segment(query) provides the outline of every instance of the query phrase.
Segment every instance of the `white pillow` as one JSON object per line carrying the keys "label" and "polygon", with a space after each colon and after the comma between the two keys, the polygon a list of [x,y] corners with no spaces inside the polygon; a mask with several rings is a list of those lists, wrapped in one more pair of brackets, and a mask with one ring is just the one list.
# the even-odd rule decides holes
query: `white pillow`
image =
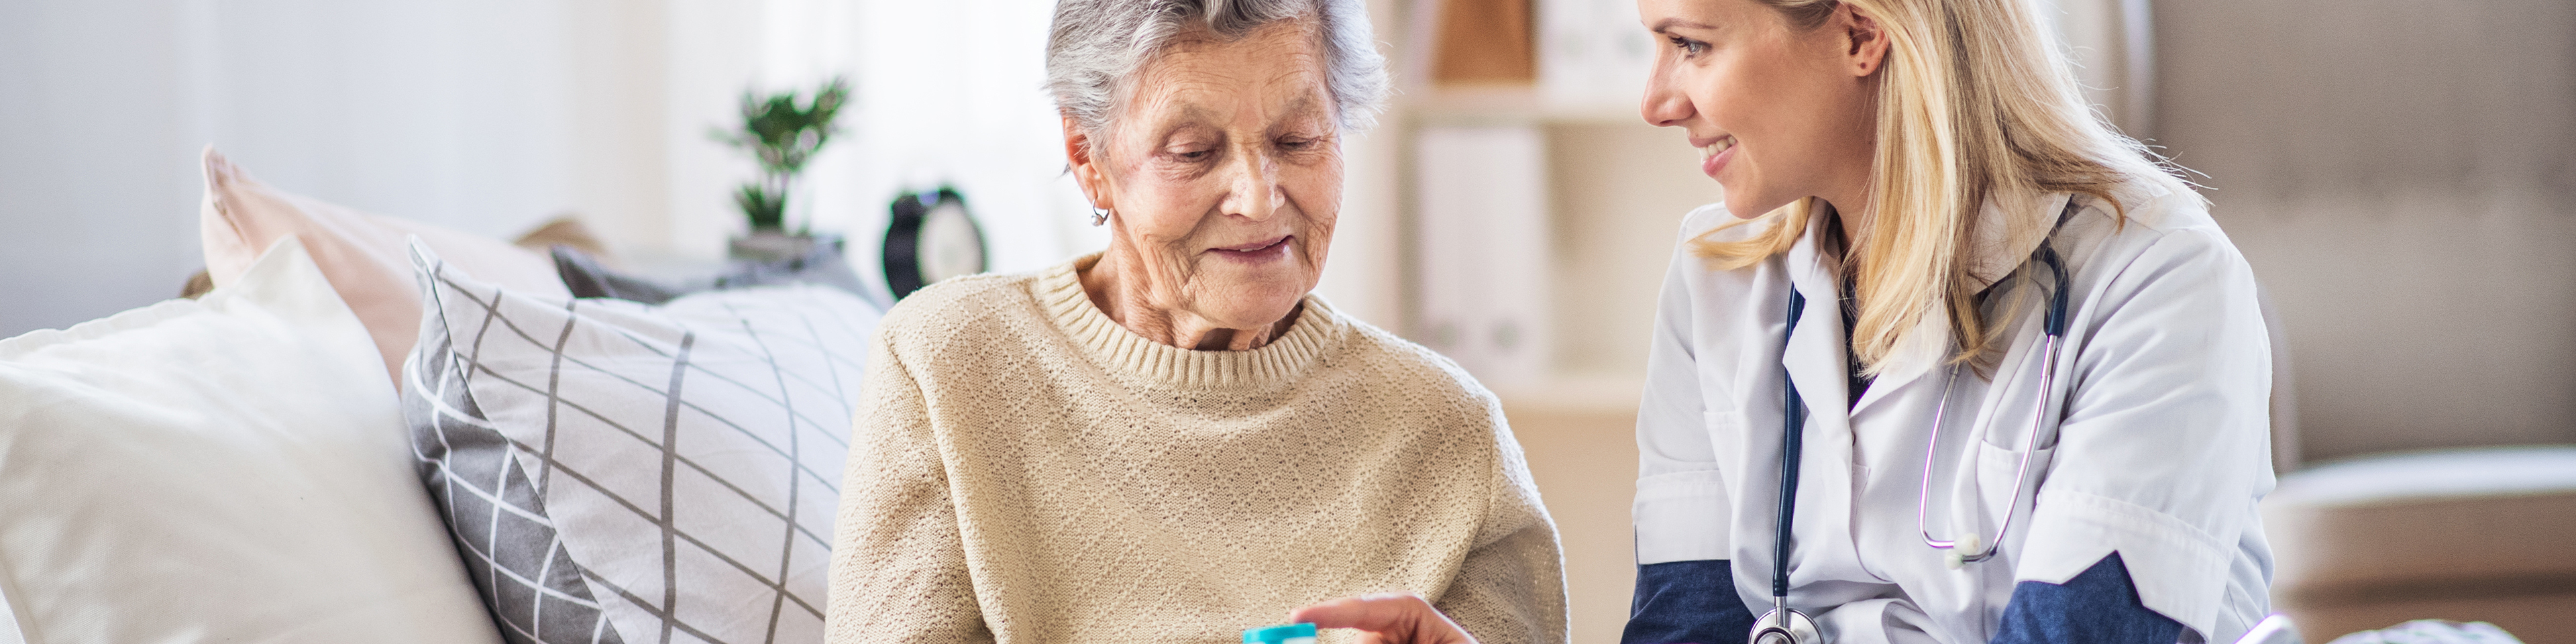
{"label": "white pillow", "polygon": [[18,626],[13,609],[9,607],[5,596],[0,596],[0,644],[25,644],[25,640]]}
{"label": "white pillow", "polygon": [[414,245],[414,260],[422,280],[424,318],[414,356],[405,364],[405,409],[428,482],[496,619],[513,642],[778,644],[821,642],[831,537],[856,400],[879,311],[855,295],[808,285],[700,292],[656,306],[615,299],[569,299],[528,294],[477,281]]}
{"label": "white pillow", "polygon": [[60,331],[44,330],[0,341],[0,586],[28,643],[41,644],[159,642],[478,643],[499,641],[411,464],[395,392],[370,336],[296,240],[279,241],[232,284],[195,301],[171,300]]}

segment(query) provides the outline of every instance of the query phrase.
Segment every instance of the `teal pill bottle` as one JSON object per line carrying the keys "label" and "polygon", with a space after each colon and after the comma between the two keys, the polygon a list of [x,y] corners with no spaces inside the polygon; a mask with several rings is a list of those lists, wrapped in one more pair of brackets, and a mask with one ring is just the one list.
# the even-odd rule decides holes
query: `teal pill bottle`
{"label": "teal pill bottle", "polygon": [[1253,628],[1243,631],[1243,644],[1316,644],[1318,629],[1313,623],[1294,624]]}

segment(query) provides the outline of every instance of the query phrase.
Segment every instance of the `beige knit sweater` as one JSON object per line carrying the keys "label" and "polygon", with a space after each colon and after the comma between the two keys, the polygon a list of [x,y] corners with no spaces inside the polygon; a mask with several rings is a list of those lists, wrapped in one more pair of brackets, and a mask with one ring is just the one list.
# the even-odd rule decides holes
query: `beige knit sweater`
{"label": "beige knit sweater", "polygon": [[832,554],[827,642],[1240,642],[1240,629],[1278,623],[1296,606],[1368,592],[1418,591],[1487,644],[1556,643],[1567,639],[1561,557],[1556,535],[1494,397],[1443,357],[1337,313],[1310,295],[1291,330],[1260,349],[1242,352],[1184,350],[1146,340],[1111,321],[1087,298],[1074,273],[1097,255],[1032,275],[977,276],[945,282],[913,294],[884,318],[858,413]]}

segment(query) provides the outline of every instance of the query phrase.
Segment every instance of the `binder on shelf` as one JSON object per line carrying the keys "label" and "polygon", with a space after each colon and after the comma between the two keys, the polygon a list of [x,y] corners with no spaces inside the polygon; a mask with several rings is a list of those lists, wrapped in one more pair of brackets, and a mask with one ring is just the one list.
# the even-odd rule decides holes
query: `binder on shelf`
{"label": "binder on shelf", "polygon": [[1548,176],[1543,131],[1536,125],[1425,127],[1415,133],[1416,221],[1415,241],[1420,293],[1412,338],[1448,356],[1489,386],[1517,386],[1545,382],[1551,374],[1552,296]]}
{"label": "binder on shelf", "polygon": [[1436,0],[1439,4],[1432,76],[1437,84],[1530,84],[1538,78],[1532,0]]}

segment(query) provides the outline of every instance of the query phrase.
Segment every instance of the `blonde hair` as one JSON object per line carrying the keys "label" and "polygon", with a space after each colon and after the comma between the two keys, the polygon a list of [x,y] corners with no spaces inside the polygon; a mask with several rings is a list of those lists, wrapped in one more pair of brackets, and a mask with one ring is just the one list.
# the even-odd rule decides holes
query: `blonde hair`
{"label": "blonde hair", "polygon": [[[1870,218],[1846,256],[1858,303],[1851,344],[1866,373],[1875,374],[1902,344],[1942,340],[1906,337],[1932,315],[1945,316],[1957,349],[1948,362],[1971,362],[1984,371],[1986,354],[1997,346],[2001,328],[1980,311],[1970,245],[1981,235],[2018,240],[2048,234],[2057,212],[2013,212],[2006,231],[1971,231],[1989,198],[2004,204],[2032,203],[2037,195],[2070,191],[2107,202],[2125,223],[2127,207],[2112,195],[2122,184],[2161,183],[2182,195],[2194,194],[2169,166],[2138,142],[2114,132],[2081,100],[2070,64],[2026,0],[1753,0],[1777,10],[1796,29],[1820,28],[1842,3],[1875,20],[1889,45],[1878,73],[1876,148],[1867,196]],[[1721,227],[1692,240],[1696,253],[1723,271],[1746,267],[1793,247],[1821,206],[1810,196],[1749,220]],[[1770,229],[1735,242],[1711,238],[1717,231],[1755,222],[1770,222]]]}

